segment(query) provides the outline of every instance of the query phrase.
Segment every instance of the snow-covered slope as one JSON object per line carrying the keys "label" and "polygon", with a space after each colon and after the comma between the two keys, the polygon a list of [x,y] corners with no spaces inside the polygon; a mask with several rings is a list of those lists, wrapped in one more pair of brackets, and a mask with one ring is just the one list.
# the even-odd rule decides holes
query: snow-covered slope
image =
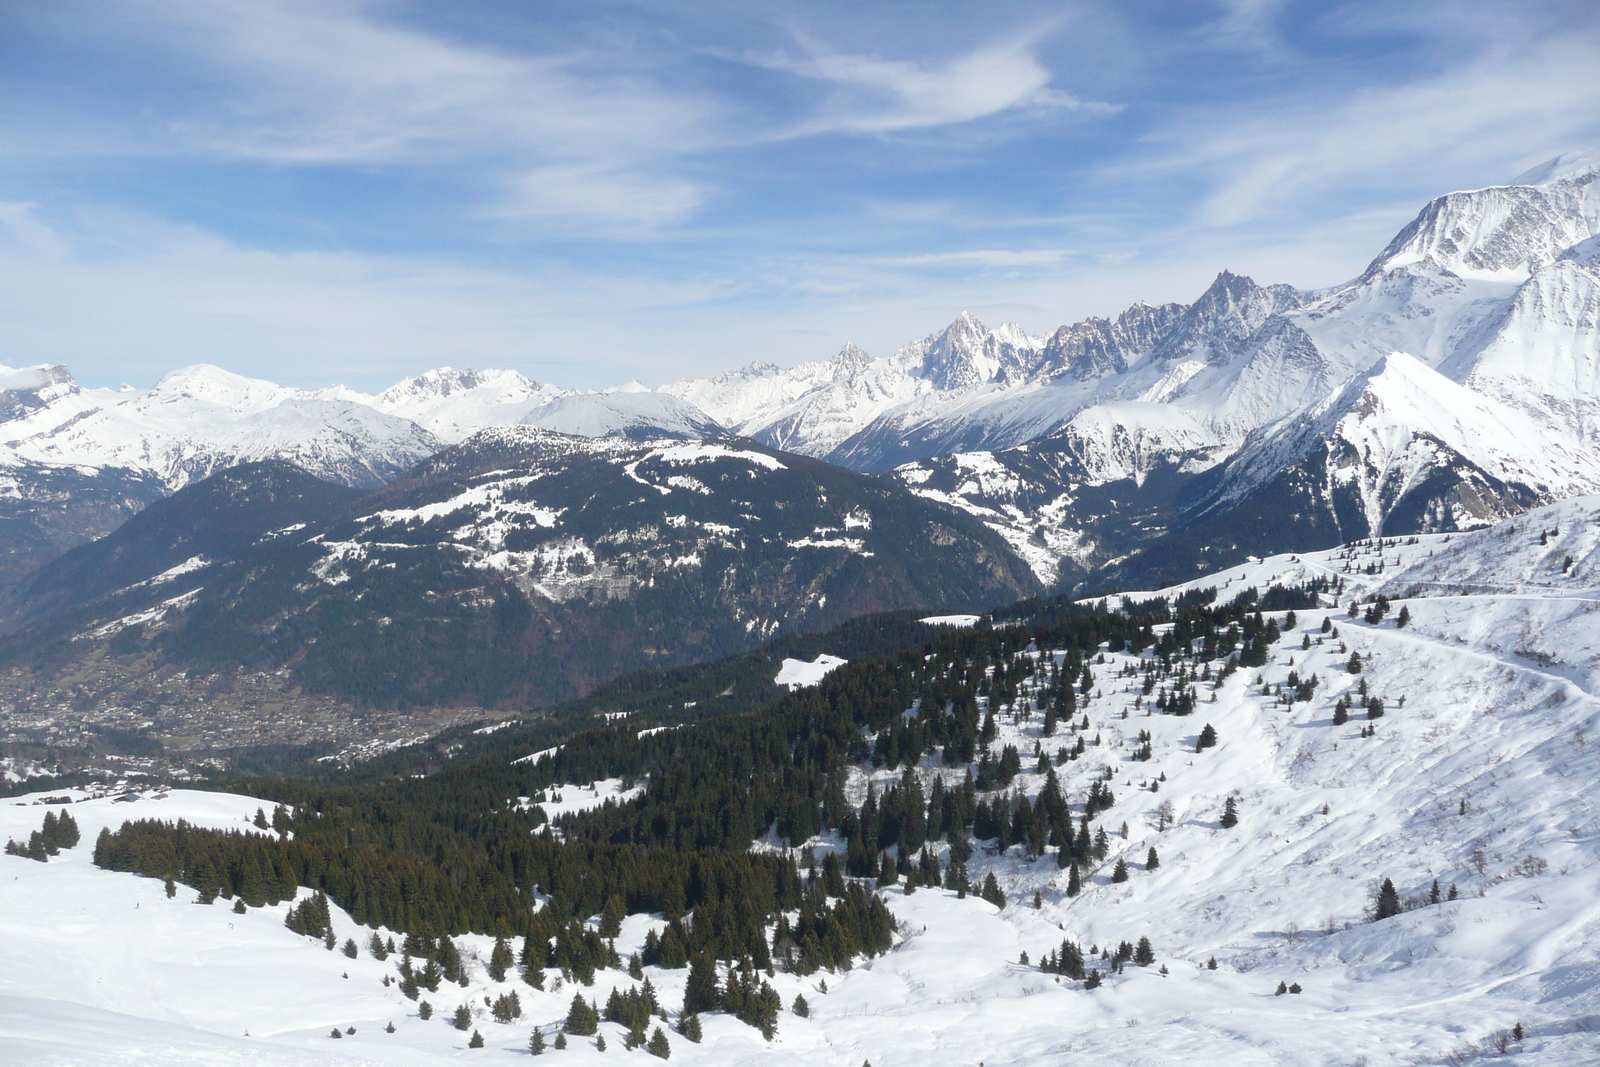
{"label": "snow-covered slope", "polygon": [[[1517,1063],[1540,1067],[1600,1064],[1600,819],[1594,748],[1600,713],[1600,497],[1558,503],[1476,533],[1428,535],[1255,561],[1189,585],[1233,593],[1285,580],[1339,579],[1339,601],[1384,591],[1398,599],[1380,622],[1358,621],[1337,605],[1298,612],[1260,668],[1161,677],[1155,693],[1140,685],[1159,657],[1101,649],[1071,725],[1045,738],[1033,678],[997,716],[996,744],[1053,755],[1084,742],[1077,758],[1050,761],[1076,814],[1092,781],[1110,785],[1117,799],[1097,820],[1108,848],[1072,897],[1051,845],[1034,861],[1019,846],[979,848],[968,863],[974,882],[994,871],[1009,900],[1005,909],[937,887],[879,889],[900,924],[893,950],[844,972],[772,976],[784,1005],[773,1042],[718,1012],[704,1015],[703,1044],[671,1036],[672,1062],[730,1067],[755,1063],[895,1067],[938,1063],[1316,1067]],[[469,985],[441,987],[430,1022],[391,985],[396,959],[348,958],[283,928],[284,905],[235,915],[222,903],[197,907],[191,890],[91,868],[86,852],[99,826],[151,815],[244,829],[257,800],[177,791],[121,804],[108,797],[72,804],[86,842],[46,864],[0,856],[0,1047],[16,1065],[273,1063],[521,1063],[534,1025],[553,1036],[573,990],[493,982],[485,970],[489,939],[463,936]],[[1038,966],[1066,937],[1088,950],[1149,937],[1156,962],[1112,973],[1093,991]],[[0,835],[23,836],[48,810],[29,797],[0,803]],[[575,1038],[561,1061],[603,1063],[624,1056],[621,1027],[602,1023],[608,1053]],[[670,1016],[682,1002],[686,971],[645,968]],[[855,767],[845,793],[853,804],[903,770]],[[1152,703],[1178,683],[1196,690],[1193,715],[1157,714]],[[483,1000],[516,989],[526,1017],[510,1024],[492,1021]],[[1384,715],[1332,724],[1337,701],[1381,699]],[[1404,910],[1374,922],[1369,908],[1383,879],[1393,880]],[[476,1051],[443,1018],[463,1002],[486,1046]],[[634,915],[616,945],[625,958],[661,920]],[[1038,796],[1046,780],[1027,756],[1012,795]],[[962,777],[931,755],[913,770],[922,783]],[[334,908],[335,936],[364,946],[370,934]],[[602,969],[586,997],[633,985],[623,972]],[[1286,701],[1290,675],[1319,682],[1309,700]],[[1204,725],[1217,731],[1216,747],[1195,751]],[[810,1017],[786,1010],[803,992]],[[1231,797],[1239,824],[1219,825]]]}

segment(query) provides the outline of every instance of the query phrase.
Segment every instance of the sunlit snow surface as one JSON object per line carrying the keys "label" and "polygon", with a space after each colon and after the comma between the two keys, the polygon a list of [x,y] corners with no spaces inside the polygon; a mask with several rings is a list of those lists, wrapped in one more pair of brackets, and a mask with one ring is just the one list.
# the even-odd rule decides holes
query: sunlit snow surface
{"label": "sunlit snow surface", "polygon": [[[1096,664],[1086,755],[1057,769],[1075,805],[1094,776],[1112,766],[1117,804],[1098,819],[1111,833],[1111,855],[1071,900],[1053,859],[976,853],[973,877],[995,869],[1012,902],[1005,910],[939,890],[883,891],[902,926],[896,949],[847,973],[773,978],[786,1006],[803,990],[812,1018],[782,1013],[775,1042],[722,1015],[706,1015],[703,1045],[672,1037],[674,1064],[928,1064],[1309,1065],[1488,1063],[1600,1064],[1600,703],[1595,698],[1600,637],[1600,499],[1550,507],[1479,533],[1267,559],[1205,580],[1229,598],[1246,586],[1338,573],[1358,588],[1439,593],[1403,601],[1377,626],[1350,619],[1342,607],[1302,612],[1263,670],[1239,670],[1218,690],[1203,682],[1194,716],[1145,715],[1137,678],[1117,677],[1123,655]],[[482,997],[501,992],[474,963],[471,989],[442,985],[429,1023],[381,977],[396,961],[350,960],[282,927],[285,905],[235,916],[225,903],[198,907],[185,887],[170,901],[157,881],[93,869],[88,856],[100,825],[156,815],[244,828],[257,800],[175,790],[167,799],[73,804],[85,842],[47,864],[0,855],[0,1061],[8,1064],[423,1063],[524,1063],[529,1029],[562,1018],[573,991],[518,988],[528,1015],[510,1026],[489,1020]],[[1131,966],[1092,993],[1018,961],[1024,950],[1035,963],[1066,935],[1087,947],[1149,936],[1167,973]],[[1364,656],[1366,682],[1388,705],[1374,738],[1359,737],[1365,718],[1331,726],[1332,701],[1356,686],[1338,642]],[[1373,924],[1361,921],[1375,881],[1390,876],[1406,897],[1457,884],[1462,898]],[[607,1053],[578,1040],[553,1063],[652,1062],[622,1049],[621,1028],[606,1024]],[[1024,750],[1023,790],[1038,792],[1031,754],[1043,716],[1022,723],[1000,715],[1000,739]],[[1314,701],[1285,706],[1260,692],[1292,671],[1322,679]],[[48,810],[25,798],[0,802],[0,836],[25,836]],[[558,786],[564,811],[622,796],[619,781]],[[1465,1049],[1520,1020],[1528,1034],[1506,1059]],[[440,1018],[466,1000],[488,1047],[476,1051]],[[686,971],[650,971],[667,1007],[680,1005]],[[617,946],[624,955],[641,943],[652,919],[631,917]],[[1228,792],[1238,796],[1241,825],[1225,831],[1216,822]],[[1194,739],[1206,722],[1217,728],[1220,745],[1196,755]],[[1153,734],[1153,760],[1133,761],[1137,731]],[[606,971],[586,994],[603,1000],[621,974]],[[1157,832],[1156,810],[1170,801],[1176,825]],[[1132,871],[1125,885],[1108,879],[1119,855]],[[336,912],[338,937],[367,938]],[[1273,996],[1279,981],[1303,985],[1302,995]],[[464,947],[486,958],[488,939],[469,937]],[[334,1025],[358,1030],[336,1043],[326,1035]],[[1160,850],[1160,869],[1144,869],[1149,847]],[[1403,603],[1413,620],[1398,630],[1393,617]],[[919,773],[950,775],[929,759]],[[1065,728],[1045,748],[1072,743]],[[1340,636],[1321,634],[1325,614]]]}
{"label": "sunlit snow surface", "polygon": [[813,661],[785,658],[774,681],[776,685],[794,690],[818,684],[831,671],[845,664],[848,660],[828,654],[821,654]]}

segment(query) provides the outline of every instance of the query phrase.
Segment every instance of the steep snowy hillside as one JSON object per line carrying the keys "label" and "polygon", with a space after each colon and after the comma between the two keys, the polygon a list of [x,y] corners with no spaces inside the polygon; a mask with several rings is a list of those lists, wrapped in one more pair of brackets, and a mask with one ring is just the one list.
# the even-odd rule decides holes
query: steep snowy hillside
{"label": "steep snowy hillside", "polygon": [[[522,1063],[534,1029],[552,1043],[577,992],[601,1005],[649,978],[674,1063],[916,1064],[1433,1065],[1504,1062],[1552,1067],[1600,1064],[1600,815],[1593,748],[1600,724],[1599,497],[1543,508],[1478,533],[1430,535],[1262,560],[1130,602],[1189,594],[1180,634],[1162,613],[1138,647],[1027,646],[977,663],[974,712],[993,721],[978,764],[892,755],[931,711],[915,703],[892,729],[863,740],[888,758],[851,766],[840,799],[858,821],[905,818],[907,788],[947,799],[925,807],[926,826],[889,832],[888,864],[875,889],[898,923],[889,952],[805,975],[777,964],[768,978],[780,1005],[771,1041],[724,1011],[705,1010],[699,1043],[676,1033],[691,973],[682,966],[600,967],[592,985],[562,984],[552,965],[536,990],[512,965],[501,981],[491,975],[493,937],[457,936],[464,979],[405,997],[397,957],[374,958],[369,929],[332,907],[330,948],[284,929],[287,903],[230,911],[226,900],[197,907],[192,888],[91,868],[87,853],[99,826],[151,817],[246,830],[258,800],[177,792],[45,806],[36,795],[0,804],[0,836],[24,837],[51,811],[71,810],[86,840],[47,862],[0,856],[0,1041],[14,1063],[427,1062],[453,1056]],[[1328,582],[1322,608],[1225,614],[1279,580]],[[597,1064],[627,1054],[625,1025],[601,1021],[599,1038],[569,1035],[557,1056]],[[632,914],[620,923],[614,945],[623,963],[668,929],[662,915]],[[953,840],[970,849],[962,891],[895,870],[895,833],[920,842],[905,866],[955,880]],[[559,783],[546,799],[554,810],[589,808],[622,781]],[[1070,844],[1038,829],[1054,804],[1064,802],[1078,867],[1059,862]],[[967,830],[944,836],[938,823],[972,799],[983,805]],[[857,854],[832,832],[800,842],[816,857]],[[493,1003],[516,992],[521,1017],[495,1019]],[[1006,901],[1000,909],[977,892],[992,873]],[[752,848],[770,854],[787,844],[774,826]],[[464,1030],[448,1021],[465,1004]]]}

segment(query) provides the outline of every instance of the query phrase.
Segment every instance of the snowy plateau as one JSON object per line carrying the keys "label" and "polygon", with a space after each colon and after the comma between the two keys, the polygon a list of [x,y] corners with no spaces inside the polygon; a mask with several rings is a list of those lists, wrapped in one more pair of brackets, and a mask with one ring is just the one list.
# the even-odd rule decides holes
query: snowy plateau
{"label": "snowy plateau", "polygon": [[[1142,680],[1158,653],[1100,650],[1071,726],[1046,739],[1033,701],[1058,649],[1033,650],[1038,672],[998,714],[996,746],[1081,745],[1053,767],[1075,812],[1094,782],[1115,788],[1116,802],[1099,817],[1109,841],[1073,897],[1053,855],[979,846],[969,862],[973,883],[994,872],[1007,906],[937,888],[878,888],[898,924],[891,950],[844,971],[771,977],[784,1004],[773,1040],[721,1013],[706,1014],[700,1044],[670,1032],[671,1061],[693,1064],[946,1064],[1575,1065],[1600,1063],[1600,800],[1594,788],[1600,709],[1600,497],[1584,497],[1539,509],[1475,532],[1387,539],[1253,561],[1159,595],[1225,602],[1246,589],[1337,578],[1342,601],[1390,597],[1391,613],[1368,622],[1326,594],[1321,608],[1268,614],[1282,631],[1262,667],[1173,676],[1160,687],[1193,687],[1193,715],[1156,714]],[[534,1026],[554,1038],[574,990],[489,979],[490,938],[460,937],[468,984],[442,986],[427,1022],[393,984],[397,959],[376,960],[365,947],[373,934],[333,908],[334,939],[361,945],[356,959],[285,929],[286,905],[244,910],[195,903],[193,889],[95,868],[89,854],[100,827],[148,816],[246,830],[259,801],[221,793],[69,791],[70,806],[27,795],[0,802],[0,836],[25,837],[49,811],[71,811],[84,842],[45,862],[0,855],[0,1047],[12,1065],[525,1063]],[[576,1037],[553,1063],[652,1062],[642,1050],[624,1051],[621,1026],[601,1024],[609,1052]],[[1104,980],[1096,989],[1039,967],[1065,938],[1081,946]],[[1148,937],[1155,961],[1113,968],[1090,951]],[[645,967],[669,1018],[683,1000],[686,971]],[[620,781],[557,785],[574,810],[623,794]],[[862,762],[847,785],[852,804],[902,778]],[[662,924],[658,916],[630,915],[615,943],[624,958]],[[1333,725],[1336,706],[1363,693],[1387,711]],[[517,990],[524,1012],[519,1022],[494,1022],[485,1002]],[[1398,889],[1400,913],[1372,922],[1371,907],[1384,878]],[[636,984],[624,971],[604,969],[585,997]],[[1013,788],[1036,798],[1046,779],[1028,758]],[[927,757],[912,772],[924,781],[962,774]],[[483,1048],[446,1020],[463,1003]],[[1310,698],[1290,700],[1290,674],[1318,680]],[[825,836],[808,842],[821,855],[838,845]],[[803,993],[808,1017],[786,1010]],[[1206,725],[1218,741],[1196,751]],[[1128,606],[1158,594],[1124,594]],[[1239,822],[1223,826],[1230,799]]]}

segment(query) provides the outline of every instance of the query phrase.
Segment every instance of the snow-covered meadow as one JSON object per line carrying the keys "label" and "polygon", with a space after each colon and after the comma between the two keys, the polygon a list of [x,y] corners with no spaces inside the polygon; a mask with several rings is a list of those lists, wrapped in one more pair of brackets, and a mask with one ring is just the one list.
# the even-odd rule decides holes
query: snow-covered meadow
{"label": "snow-covered meadow", "polygon": [[[772,977],[786,1008],[803,992],[811,1017],[782,1012],[775,1041],[723,1015],[705,1015],[703,1044],[671,1035],[673,1061],[694,1064],[979,1065],[1025,1064],[1212,1065],[1600,1064],[1600,678],[1600,499],[1549,507],[1483,532],[1264,559],[1196,584],[1224,590],[1337,574],[1349,593],[1397,596],[1387,618],[1368,624],[1337,605],[1299,613],[1263,668],[1238,670],[1219,686],[1200,680],[1192,716],[1153,714],[1129,655],[1107,653],[1079,710],[1089,729],[1040,738],[1042,715],[1000,716],[998,744],[1015,743],[1024,755],[1018,787],[1032,795],[1044,784],[1029,753],[1086,740],[1084,755],[1055,768],[1073,804],[1109,769],[1116,802],[1097,822],[1110,831],[1110,852],[1073,899],[1054,857],[979,849],[969,865],[975,883],[993,869],[1010,899],[1006,909],[940,889],[882,890],[901,927],[895,949],[846,973]],[[422,994],[437,1010],[429,1022],[383,977],[397,971],[366,952],[368,935],[335,908],[335,934],[364,946],[355,960],[284,928],[287,904],[236,914],[224,902],[200,907],[185,886],[169,899],[159,881],[94,869],[89,856],[99,826],[152,815],[243,829],[260,804],[248,798],[176,790],[130,802],[72,794],[84,842],[47,863],[0,855],[0,1059],[9,1064],[111,1064],[524,1062],[533,1025],[553,1034],[574,989],[489,981],[489,938],[463,937],[472,985]],[[1088,950],[1148,936],[1157,962],[1112,975],[1095,991],[1038,969],[1038,960],[1067,936]],[[608,1051],[576,1038],[556,1062],[651,1062],[643,1050],[624,1051],[622,1027],[603,1023]],[[1454,886],[1459,897],[1366,922],[1375,887],[1386,877],[1411,901]],[[0,802],[0,837],[25,837],[50,809],[28,796]],[[1332,706],[1363,683],[1386,703],[1383,718],[1332,725]],[[621,794],[619,781],[562,786],[560,810],[578,810]],[[687,972],[647,968],[666,1008],[676,1013]],[[525,1012],[519,1022],[495,1023],[484,1001],[516,988]],[[1285,703],[1275,690],[1291,673],[1320,680],[1312,701]],[[474,1050],[445,1017],[467,1002],[486,1047]],[[631,916],[616,946],[625,957],[642,942],[654,919]],[[603,971],[585,997],[634,984],[623,972]],[[1224,830],[1218,819],[1228,795],[1237,800],[1240,824]],[[1134,760],[1139,730],[1151,732],[1151,759]],[[1195,751],[1204,724],[1218,732],[1217,747]],[[857,786],[898,775],[863,768]],[[1110,880],[1119,857],[1131,872],[1125,883]],[[959,775],[927,760],[919,773]],[[1279,983],[1300,985],[1302,994],[1274,995]]]}

